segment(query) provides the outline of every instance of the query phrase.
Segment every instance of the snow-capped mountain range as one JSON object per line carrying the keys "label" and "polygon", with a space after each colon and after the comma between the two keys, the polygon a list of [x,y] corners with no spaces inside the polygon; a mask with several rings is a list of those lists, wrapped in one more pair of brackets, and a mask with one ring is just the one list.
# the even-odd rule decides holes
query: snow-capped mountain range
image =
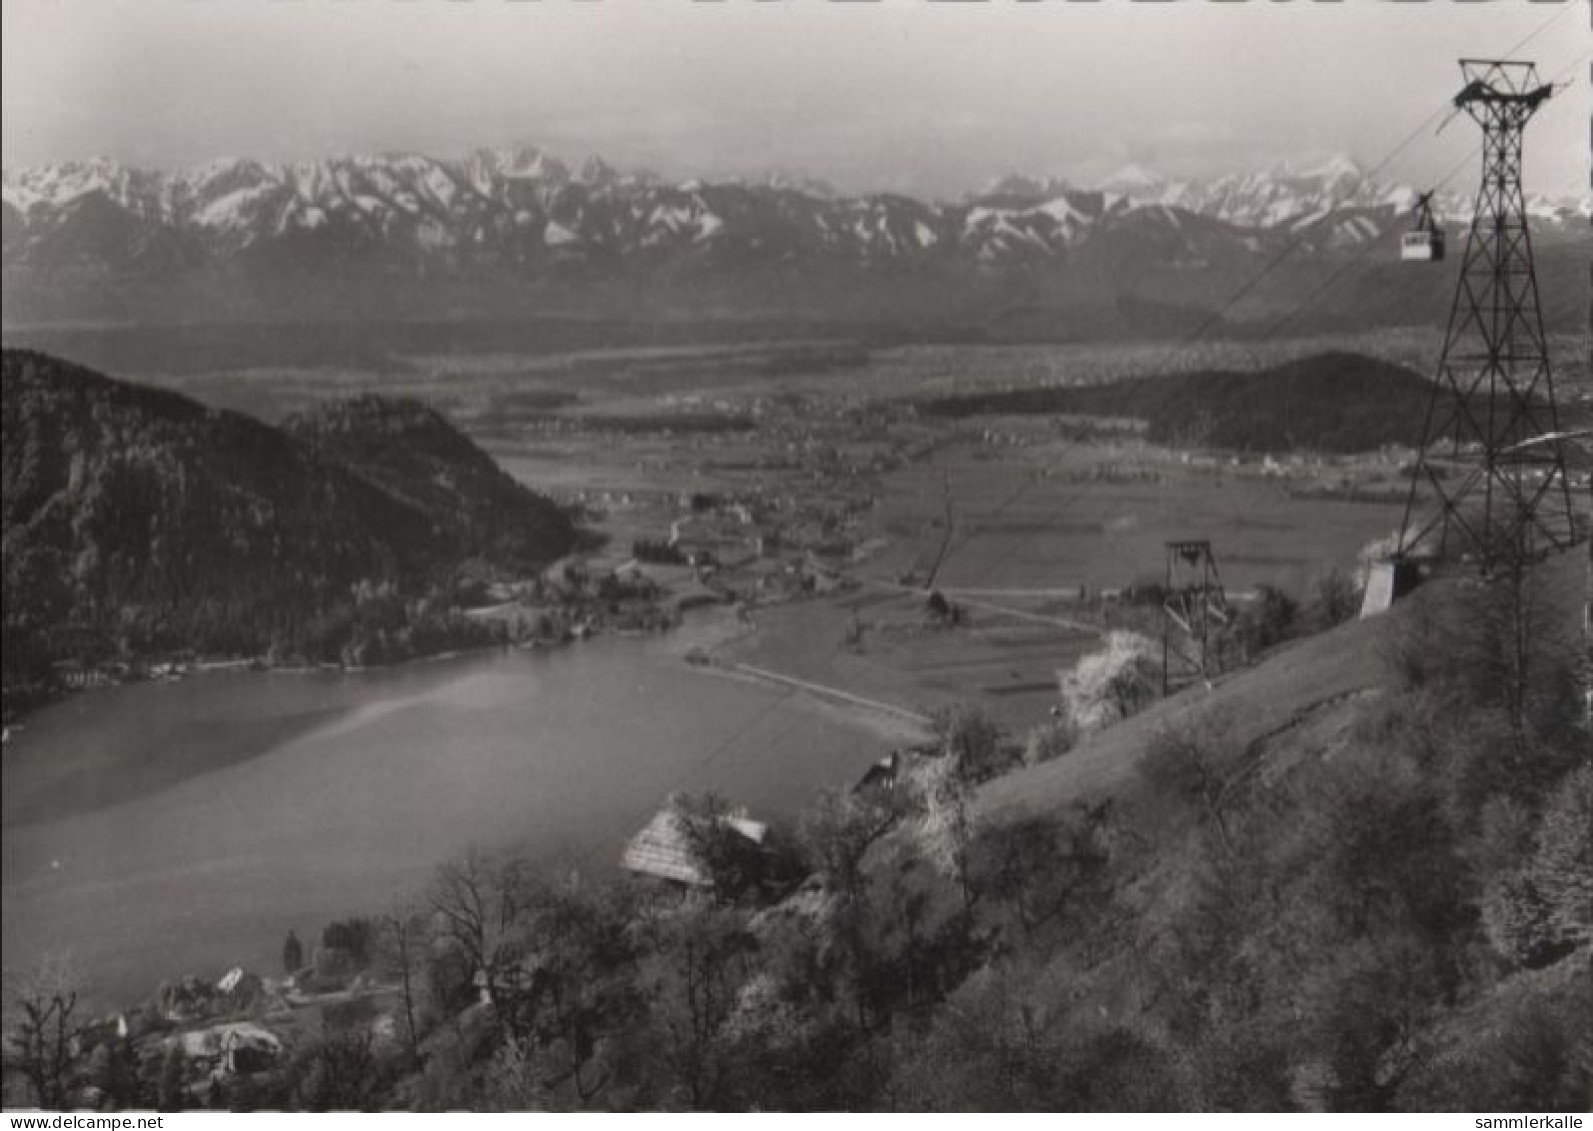
{"label": "snow-capped mountain range", "polygon": [[[1345,157],[1300,170],[1289,166],[1204,180],[1168,178],[1131,165],[1088,190],[1055,180],[1007,177],[959,202],[927,202],[889,193],[848,196],[783,172],[747,181],[671,183],[648,173],[623,172],[594,157],[575,168],[534,147],[477,151],[448,161],[414,154],[355,156],[286,165],[228,158],[181,171],[158,173],[99,159],[5,171],[3,178],[4,263],[10,289],[23,281],[48,287],[60,277],[170,278],[197,271],[320,273],[375,266],[391,275],[518,278],[664,271],[671,275],[747,269],[793,273],[917,266],[990,274],[1081,261],[1103,272],[1192,269],[1269,254],[1284,241],[1300,242],[1300,253],[1333,255],[1396,236],[1416,196],[1410,188],[1376,182]],[[1591,201],[1533,199],[1532,215],[1544,230],[1586,231]],[[1464,221],[1470,205],[1459,195],[1440,200],[1440,215]]]}
{"label": "snow-capped mountain range", "polygon": [[[1409,213],[1416,203],[1418,192],[1411,186],[1378,181],[1366,175],[1351,158],[1340,154],[1321,163],[1300,168],[1288,162],[1265,171],[1230,174],[1206,180],[1161,177],[1133,164],[1119,170],[1098,186],[1113,197],[1141,205],[1160,204],[1184,209],[1244,227],[1304,226],[1343,209],[1392,210],[1400,214]],[[1568,223],[1579,217],[1586,222],[1593,205],[1593,197],[1578,199],[1530,195],[1527,202],[1529,215],[1546,223]],[[1462,191],[1441,190],[1433,197],[1439,219],[1454,223],[1469,222],[1474,209],[1474,198]]]}

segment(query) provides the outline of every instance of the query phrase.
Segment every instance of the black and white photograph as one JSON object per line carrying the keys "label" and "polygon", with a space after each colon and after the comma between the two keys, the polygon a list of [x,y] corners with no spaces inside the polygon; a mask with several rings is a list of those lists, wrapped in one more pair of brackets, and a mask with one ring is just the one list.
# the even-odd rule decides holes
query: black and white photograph
{"label": "black and white photograph", "polygon": [[3,753],[0,757],[1,1105],[15,1128],[27,1113],[210,1113],[742,1112],[1461,1113],[1454,1126],[1578,1128],[1593,1085],[1593,0],[4,0],[3,17]]}

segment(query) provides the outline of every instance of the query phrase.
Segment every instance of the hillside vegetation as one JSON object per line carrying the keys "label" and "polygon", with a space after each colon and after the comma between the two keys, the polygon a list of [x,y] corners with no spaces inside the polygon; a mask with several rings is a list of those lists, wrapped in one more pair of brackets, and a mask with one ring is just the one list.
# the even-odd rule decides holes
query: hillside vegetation
{"label": "hillside vegetation", "polygon": [[939,398],[922,403],[922,412],[951,418],[979,415],[1077,415],[1144,419],[1152,441],[1179,446],[1203,446],[1242,451],[1292,451],[1350,452],[1370,450],[1388,444],[1418,445],[1433,386],[1410,369],[1361,355],[1335,352],[1316,355],[1256,372],[1210,371],[1172,377],[1137,377],[1099,385],[1044,387]]}
{"label": "hillside vegetation", "polygon": [[[3,356],[5,683],[8,699],[46,682],[52,664],[67,659],[89,665],[180,651],[242,656],[272,653],[308,659],[376,659],[433,649],[466,626],[447,623],[461,567],[521,574],[564,554],[573,539],[571,523],[559,507],[515,483],[434,412],[419,404],[367,398],[294,419],[285,431],[235,413],[211,410],[179,395],[120,382],[46,355],[9,349]],[[383,655],[370,652],[380,636]]]}
{"label": "hillside vegetation", "polygon": [[[893,783],[823,797],[796,830],[774,827],[756,848],[725,819],[734,811],[714,796],[674,801],[689,858],[713,885],[687,894],[539,868],[520,856],[471,854],[441,866],[431,884],[381,917],[328,925],[317,961],[292,983],[262,986],[261,1024],[284,1024],[272,993],[339,993],[357,970],[387,986],[362,1015],[310,1032],[289,1020],[286,1052],[263,1069],[219,1080],[175,1053],[178,1033],[209,1022],[162,1007],[170,988],[140,1011],[142,1036],[104,1036],[83,1061],[22,1060],[29,1092],[47,1106],[480,1109],[1584,1111],[1593,1083],[1593,768],[1579,698],[1574,610],[1582,599],[1586,555],[1568,554],[1529,574],[1432,582],[1388,613],[1285,645],[1260,664],[1175,696],[1082,739],[1032,744],[1023,756],[977,711],[942,715],[935,751],[904,756]],[[218,1018],[237,1015],[231,989],[188,980]],[[34,996],[40,1015],[71,997]]]}
{"label": "hillside vegetation", "polygon": [[1577,615],[1585,593],[1585,547],[1520,577],[1435,581],[1379,619],[1356,621],[1285,648],[1260,666],[1165,702],[1056,761],[998,780],[981,795],[975,822],[1008,830],[1047,826],[1067,806],[1109,806],[1115,816],[1111,915],[1051,936],[993,984],[962,991],[983,1008],[995,1008],[996,984],[1022,980],[1024,1006],[1064,1029],[1076,1018],[1110,1017],[1158,1048],[1173,1079],[1198,1080],[1202,1106],[1245,1109],[1317,1107],[1344,1110],[1584,1109],[1593,1086],[1593,1053],[1585,1020],[1593,1003],[1593,745],[1579,711]]}
{"label": "hillside vegetation", "polygon": [[366,395],[290,416],[283,424],[284,432],[321,462],[346,469],[410,511],[425,516],[434,542],[427,549],[447,563],[474,557],[504,569],[523,570],[561,554],[569,546],[571,532],[567,518],[559,509],[514,481],[486,453],[429,407],[415,400],[394,400]]}

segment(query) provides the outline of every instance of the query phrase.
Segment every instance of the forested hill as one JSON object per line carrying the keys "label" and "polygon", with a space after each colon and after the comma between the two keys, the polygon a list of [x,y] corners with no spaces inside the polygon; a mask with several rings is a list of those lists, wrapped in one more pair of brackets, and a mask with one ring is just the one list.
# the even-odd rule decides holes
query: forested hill
{"label": "forested hill", "polygon": [[1136,418],[1148,421],[1151,441],[1180,445],[1189,444],[1244,451],[1288,451],[1357,452],[1389,444],[1416,444],[1434,387],[1424,377],[1402,366],[1351,353],[1331,352],[1308,356],[1257,372],[1204,371],[1174,376],[1143,376],[1097,385],[1043,387],[945,397],[925,402],[921,410],[939,416],[1063,414]]}
{"label": "forested hill", "polygon": [[436,411],[418,401],[362,396],[291,416],[283,425],[289,436],[320,459],[347,468],[400,503],[447,525],[445,543],[452,557],[462,553],[510,566],[529,561],[546,561],[551,547],[561,553],[568,547],[571,533],[565,512],[524,488]]}
{"label": "forested hill", "polygon": [[271,652],[310,659],[380,659],[426,650],[441,640],[417,638],[446,620],[459,570],[525,573],[565,553],[574,537],[570,520],[552,502],[514,483],[483,453],[424,405],[370,398],[300,417],[285,431],[236,413],[212,410],[177,394],[121,382],[44,354],[7,350],[3,356],[4,669],[7,700],[62,659],[94,663],[177,650],[243,655]]}

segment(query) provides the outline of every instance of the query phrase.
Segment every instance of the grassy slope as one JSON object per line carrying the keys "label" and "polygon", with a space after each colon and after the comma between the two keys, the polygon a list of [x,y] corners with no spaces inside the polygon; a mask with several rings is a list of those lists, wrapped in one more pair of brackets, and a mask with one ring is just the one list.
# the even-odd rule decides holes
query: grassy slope
{"label": "grassy slope", "polygon": [[[1201,719],[1217,719],[1228,741],[1218,748],[1229,756],[1217,769],[1225,773],[1254,774],[1274,782],[1308,759],[1327,756],[1364,715],[1368,703],[1384,695],[1390,682],[1386,659],[1395,641],[1425,609],[1474,599],[1475,580],[1449,577],[1428,583],[1383,616],[1348,623],[1278,648],[1258,664],[1220,677],[1208,688],[1194,685],[1131,718],[1085,739],[1066,756],[1034,767],[1021,768],[989,782],[978,795],[978,819],[998,826],[1060,810],[1072,804],[1125,799],[1148,788],[1140,771],[1148,747],[1162,733],[1186,731]],[[1569,623],[1579,618],[1586,595],[1586,556],[1575,549],[1544,563],[1539,573],[1556,611]]]}
{"label": "grassy slope", "polygon": [[1164,729],[1179,727],[1193,711],[1219,709],[1231,727],[1232,749],[1247,749],[1276,735],[1280,741],[1293,724],[1323,712],[1354,711],[1354,696],[1378,689],[1383,676],[1377,664],[1368,662],[1398,616],[1389,620],[1356,621],[1281,649],[1260,665],[1219,678],[1208,692],[1203,686],[1190,688],[1089,739],[1063,758],[999,778],[982,791],[979,804],[985,819],[1000,823],[1055,809],[1077,801],[1097,801],[1136,787],[1135,769],[1147,745]]}
{"label": "grassy slope", "polygon": [[[1114,853],[1111,909],[1071,939],[1025,940],[1013,953],[1036,1006],[1160,1031],[1168,1016],[1167,956],[1194,932],[1195,908],[1211,907],[1212,893],[1234,883],[1214,860],[1214,835],[1208,811],[1189,793],[1177,793],[1149,766],[1156,745],[1174,735],[1204,734],[1215,776],[1230,793],[1234,825],[1242,829],[1260,805],[1270,815],[1256,826],[1278,841],[1261,845],[1261,856],[1298,852],[1291,829],[1300,829],[1301,842],[1326,830],[1330,838],[1344,802],[1313,794],[1325,768],[1341,762],[1352,777],[1381,758],[1379,720],[1403,711],[1388,665],[1396,641],[1435,611],[1477,601],[1475,580],[1434,580],[1382,617],[1350,623],[1279,649],[1259,665],[1221,678],[1210,688],[1194,687],[1086,740],[1059,760],[1009,773],[984,787],[976,802],[976,824],[996,829],[1108,802],[1128,833]],[[1568,954],[1537,970],[1474,942],[1475,965],[1456,1000],[1422,999],[1415,1064],[1400,1103],[1464,1104],[1463,1095],[1506,1096],[1545,1029],[1564,1024],[1565,1003],[1593,1000],[1587,937]],[[1587,556],[1581,548],[1545,563],[1538,575],[1556,616],[1575,624],[1586,596]],[[1256,911],[1289,896],[1278,887],[1256,904],[1233,898],[1248,923],[1229,961],[1259,960],[1264,969],[1301,940],[1275,931]],[[1296,1063],[1293,1102],[1331,1103],[1312,1089],[1328,1054],[1316,1051]],[[1304,986],[1339,959],[1308,950],[1299,975]],[[1384,880],[1372,867],[1354,881],[1375,890]],[[1391,850],[1387,866],[1400,873],[1412,866]],[[1493,889],[1487,879],[1476,881],[1480,899]],[[1048,1001],[1058,979],[1067,997]],[[1457,788],[1447,779],[1432,787],[1440,792]],[[1381,781],[1362,784],[1374,798]],[[1459,772],[1440,763],[1431,773]]]}

